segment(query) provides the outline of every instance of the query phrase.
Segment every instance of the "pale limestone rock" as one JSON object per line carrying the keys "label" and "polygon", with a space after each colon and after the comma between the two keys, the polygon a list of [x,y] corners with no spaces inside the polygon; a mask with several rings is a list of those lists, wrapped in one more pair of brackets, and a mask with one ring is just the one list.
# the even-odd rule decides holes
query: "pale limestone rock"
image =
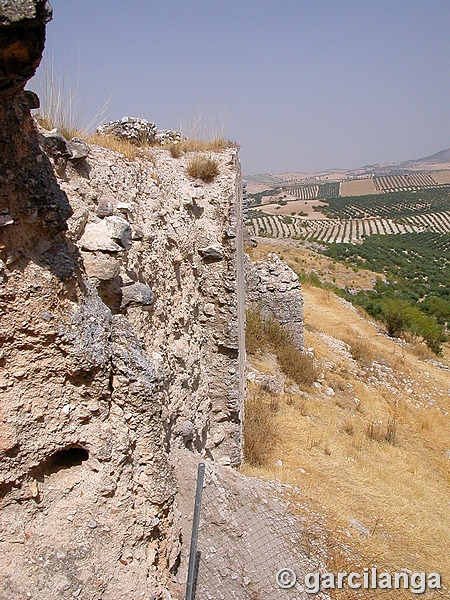
{"label": "pale limestone rock", "polygon": [[111,255],[101,252],[93,253],[95,252],[83,252],[82,255],[85,270],[88,276],[102,281],[106,281],[116,278],[120,271],[120,263]]}
{"label": "pale limestone rock", "polygon": [[130,224],[124,218],[113,216],[109,216],[101,221],[87,224],[84,232],[80,240],[80,244],[82,249],[90,251],[119,252],[126,250],[130,243],[131,233]]}

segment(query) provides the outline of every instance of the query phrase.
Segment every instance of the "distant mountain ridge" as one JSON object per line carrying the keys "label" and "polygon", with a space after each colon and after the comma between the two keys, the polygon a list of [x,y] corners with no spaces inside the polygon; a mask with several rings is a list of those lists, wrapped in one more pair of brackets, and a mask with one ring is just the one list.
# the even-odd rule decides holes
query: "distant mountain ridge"
{"label": "distant mountain ridge", "polygon": [[445,163],[450,162],[450,148],[447,148],[429,156],[413,160],[406,161],[399,164],[404,165],[410,165],[416,163],[429,163],[427,164]]}
{"label": "distant mountain ridge", "polygon": [[447,148],[426,157],[393,163],[377,163],[366,165],[351,169],[333,168],[307,174],[303,172],[277,173],[269,173],[250,175],[245,175],[245,178],[248,183],[255,185],[275,185],[301,179],[305,180],[322,179],[343,179],[363,176],[397,174],[404,172],[443,170],[450,170],[450,148]]}

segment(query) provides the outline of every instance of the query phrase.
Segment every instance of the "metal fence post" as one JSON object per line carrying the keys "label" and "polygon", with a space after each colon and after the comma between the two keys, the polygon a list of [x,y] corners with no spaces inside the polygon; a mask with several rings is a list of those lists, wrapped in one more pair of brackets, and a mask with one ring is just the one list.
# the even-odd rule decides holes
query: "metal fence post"
{"label": "metal fence post", "polygon": [[203,486],[205,467],[205,463],[200,463],[198,466],[197,482],[195,500],[193,521],[188,570],[188,574],[186,592],[186,600],[194,600],[194,588],[196,568],[198,534]]}

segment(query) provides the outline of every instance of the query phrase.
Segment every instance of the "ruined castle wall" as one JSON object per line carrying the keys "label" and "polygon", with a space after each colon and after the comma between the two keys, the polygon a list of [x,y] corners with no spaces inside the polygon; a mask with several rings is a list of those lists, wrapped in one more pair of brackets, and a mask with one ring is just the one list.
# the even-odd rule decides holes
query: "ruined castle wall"
{"label": "ruined castle wall", "polygon": [[30,97],[21,90],[39,62],[49,10],[44,1],[0,2],[0,132],[0,547],[0,599],[82,597],[95,599],[158,598],[170,587],[179,556],[178,532],[173,526],[174,477],[168,458],[172,447],[181,445],[231,465],[239,462],[242,391],[239,331],[243,308],[237,288],[240,240],[236,233],[240,173],[236,148],[218,154],[220,173],[216,181],[206,185],[190,179],[185,172],[187,158],[173,159],[167,151],[155,150],[150,157],[130,161],[104,148],[92,147],[87,160],[72,162],[63,156],[53,159],[41,150],[35,125],[30,115]]}
{"label": "ruined castle wall", "polygon": [[[147,354],[159,356],[164,366],[165,378],[163,393],[165,432],[168,443],[187,447],[227,464],[238,464],[240,460],[240,413],[243,377],[238,353],[243,347],[242,331],[243,295],[238,299],[238,261],[242,255],[242,222],[238,214],[240,202],[240,171],[237,149],[231,148],[213,156],[219,163],[219,176],[211,184],[193,180],[185,174],[189,155],[174,160],[167,150],[151,149],[140,159],[129,161],[104,148],[93,147],[87,161],[89,174],[68,166],[60,183],[72,205],[75,214],[68,221],[70,236],[78,247],[90,280],[113,313],[124,314],[142,340]],[[123,247],[115,251],[100,248],[98,241],[104,233],[105,221],[126,228]],[[108,248],[108,240],[101,247]],[[152,298],[147,303],[145,294]]]}
{"label": "ruined castle wall", "polygon": [[270,253],[266,259],[252,262],[247,256],[245,261],[246,267],[246,293],[248,306],[260,311],[263,316],[275,318],[283,325],[288,327],[292,340],[298,349],[303,349],[304,332],[303,327],[303,300],[299,278],[291,268],[275,254]]}

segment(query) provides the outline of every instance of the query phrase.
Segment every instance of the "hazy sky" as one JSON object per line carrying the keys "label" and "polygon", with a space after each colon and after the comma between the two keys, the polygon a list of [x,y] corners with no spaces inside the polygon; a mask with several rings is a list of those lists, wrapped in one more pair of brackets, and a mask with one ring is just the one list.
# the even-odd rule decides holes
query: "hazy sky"
{"label": "hazy sky", "polygon": [[425,156],[450,146],[450,0],[50,0],[55,13],[47,28],[46,69],[40,69],[41,78],[52,62],[55,77],[64,90],[78,88],[75,114],[82,114],[80,125],[86,126],[110,99],[103,121],[128,116],[140,116],[156,123],[159,128],[171,128],[211,135],[218,133],[239,142],[244,173],[292,171],[315,171],[335,167],[354,167],[370,163],[397,161]]}

